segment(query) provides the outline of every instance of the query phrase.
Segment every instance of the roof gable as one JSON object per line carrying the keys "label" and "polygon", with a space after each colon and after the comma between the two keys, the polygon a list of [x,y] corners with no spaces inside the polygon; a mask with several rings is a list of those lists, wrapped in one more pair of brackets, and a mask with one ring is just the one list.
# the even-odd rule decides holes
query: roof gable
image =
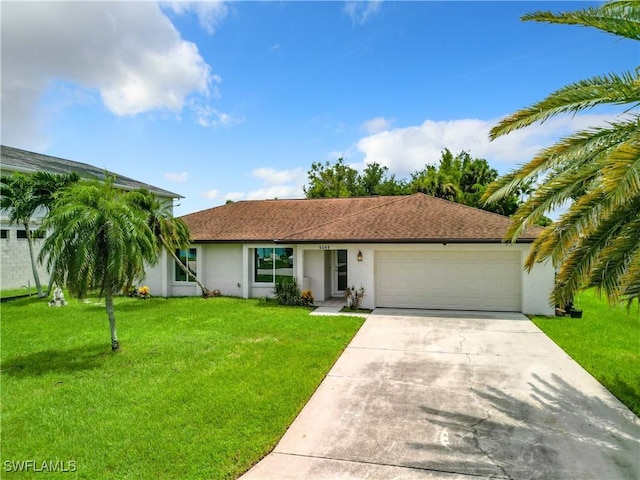
{"label": "roof gable", "polygon": [[[240,242],[253,242],[262,241],[286,243],[325,242],[369,242],[376,243],[413,242],[417,243],[436,242],[501,242],[511,222],[510,218],[423,194],[417,193],[409,196],[382,196],[346,198],[246,201],[237,202],[194,213],[181,217],[189,227],[193,241]],[[540,228],[531,228],[524,232],[519,241],[530,242],[540,233]]]}
{"label": "roof gable", "polygon": [[[31,173],[39,171],[44,171],[56,174],[65,174],[75,172],[82,178],[104,180],[106,170],[88,164],[32,152],[2,145],[1,150],[1,161],[3,170],[16,171],[26,173]],[[140,188],[144,188],[161,197],[178,198],[184,198],[180,195],[130,178],[116,173],[106,171],[115,176],[115,186],[128,190],[134,190]]]}

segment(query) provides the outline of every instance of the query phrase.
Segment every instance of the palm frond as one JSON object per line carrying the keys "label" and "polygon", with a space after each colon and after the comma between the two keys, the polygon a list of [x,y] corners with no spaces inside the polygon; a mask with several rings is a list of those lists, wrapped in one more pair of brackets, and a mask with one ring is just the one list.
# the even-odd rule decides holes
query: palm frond
{"label": "palm frond", "polygon": [[620,36],[636,40],[640,39],[640,9],[637,1],[628,0],[626,1],[614,1],[595,8],[591,7],[583,10],[556,14],[549,11],[539,11],[522,16],[522,21],[534,21],[559,24],[577,25],[596,28]]}
{"label": "palm frond", "polygon": [[561,139],[555,144],[540,151],[528,162],[517,169],[501,177],[488,186],[482,198],[483,202],[492,203],[515,192],[523,185],[530,185],[535,184],[536,180],[550,170],[563,170],[569,168],[577,168],[581,165],[605,155],[620,144],[629,141],[636,135],[639,129],[638,124],[639,120],[637,115],[632,115],[621,121],[610,122],[606,125],[583,130]]}
{"label": "palm frond", "polygon": [[492,140],[518,129],[537,123],[541,123],[551,117],[563,114],[575,114],[587,109],[603,104],[638,104],[640,100],[640,77],[636,74],[627,72],[620,74],[610,74],[579,81],[565,86],[551,94],[541,101],[529,107],[524,108],[508,116],[491,129],[489,135]]}

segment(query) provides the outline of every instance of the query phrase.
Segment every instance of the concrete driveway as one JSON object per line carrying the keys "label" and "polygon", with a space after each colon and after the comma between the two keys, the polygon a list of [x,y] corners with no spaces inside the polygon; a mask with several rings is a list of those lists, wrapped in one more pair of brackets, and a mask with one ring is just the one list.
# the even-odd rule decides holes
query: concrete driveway
{"label": "concrete driveway", "polygon": [[454,312],[375,309],[273,452],[241,478],[246,479],[443,479],[500,478],[519,479],[640,479],[640,420],[521,314],[476,312]]}

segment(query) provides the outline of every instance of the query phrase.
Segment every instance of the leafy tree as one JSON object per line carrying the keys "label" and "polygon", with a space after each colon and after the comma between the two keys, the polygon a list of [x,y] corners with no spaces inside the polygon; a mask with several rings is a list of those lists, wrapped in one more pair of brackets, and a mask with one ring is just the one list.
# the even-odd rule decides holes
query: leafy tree
{"label": "leafy tree", "polygon": [[[581,288],[595,287],[611,301],[624,299],[630,302],[640,297],[640,166],[640,116],[636,110],[640,97],[640,73],[637,69],[633,72],[597,76],[570,84],[552,93],[542,100],[507,117],[492,129],[490,135],[493,139],[560,114],[573,114],[603,104],[628,105],[624,115],[606,125],[579,131],[538,152],[529,162],[505,176],[489,187],[484,196],[488,201],[504,198],[523,186],[539,183],[532,195],[526,199],[514,215],[508,238],[514,241],[526,227],[533,224],[547,212],[568,202],[572,202],[566,212],[557,221],[546,227],[533,244],[525,266],[530,270],[535,263],[550,259],[559,270],[553,294],[556,304],[567,304]],[[522,16],[523,20],[594,27],[624,38],[640,40],[640,3],[632,1],[614,1],[600,6],[567,13],[540,11]]]}
{"label": "leafy tree", "polygon": [[375,162],[367,165],[361,174],[353,168],[345,164],[341,156],[335,163],[327,162],[323,163],[317,162],[313,163],[311,168],[308,172],[309,184],[303,188],[307,198],[323,198],[380,195],[398,195],[407,193],[406,182],[397,180],[394,175],[389,176],[387,167]]}
{"label": "leafy tree", "polygon": [[498,177],[498,172],[490,166],[485,159],[472,158],[468,152],[462,151],[455,156],[446,148],[442,153],[438,166],[426,164],[424,168],[413,173],[408,186],[410,193],[420,192],[448,200],[508,216],[514,213],[521,200],[517,194],[508,195],[499,201],[491,204],[486,204],[481,200],[487,186]]}
{"label": "leafy tree", "polygon": [[308,173],[310,184],[304,188],[307,198],[345,197],[379,195],[403,195],[419,192],[456,202],[506,215],[514,213],[521,200],[517,194],[509,195],[502,199],[490,204],[484,204],[481,199],[487,185],[498,177],[497,171],[489,166],[486,160],[473,158],[465,150],[455,156],[446,148],[441,154],[440,162],[437,166],[428,164],[422,169],[412,173],[409,181],[396,179],[395,175],[389,175],[389,168],[375,162],[367,165],[361,173],[344,163],[344,159],[340,158],[334,163],[314,163]]}
{"label": "leafy tree", "polygon": [[438,167],[428,164],[422,169],[411,174],[411,179],[409,183],[409,188],[412,193],[421,192],[440,198],[452,201],[460,201],[462,197],[460,189],[461,165],[461,161],[457,156],[455,159],[449,150],[445,149],[442,153]]}
{"label": "leafy tree", "polygon": [[314,162],[308,172],[308,176],[310,181],[310,185],[303,188],[307,198],[351,197],[357,195],[357,180],[358,174],[356,170],[344,163],[344,159],[341,156],[333,165],[328,161],[324,163],[318,162]]}
{"label": "leafy tree", "polygon": [[190,234],[187,226],[181,218],[175,218],[172,214],[171,203],[166,202],[159,199],[145,188],[132,193],[134,201],[141,209],[148,213],[148,224],[157,239],[158,254],[163,246],[187,276],[192,278],[200,288],[203,296],[208,296],[210,292],[197,277],[178,257],[175,253],[175,249],[183,249],[188,247],[190,243]]}
{"label": "leafy tree", "polygon": [[49,288],[46,294],[43,292],[37,268],[33,240],[34,233],[30,227],[31,219],[39,207],[49,211],[55,192],[79,180],[78,175],[74,173],[58,175],[47,172],[38,172],[29,175],[17,172],[11,175],[2,177],[0,181],[0,209],[10,212],[9,217],[12,223],[21,224],[25,229],[33,275],[38,297],[42,298],[49,295]]}
{"label": "leafy tree", "polygon": [[388,176],[388,167],[382,166],[376,162],[374,162],[367,165],[361,174],[358,175],[356,180],[357,186],[357,196],[385,195],[400,195],[406,193],[406,186],[404,182],[396,180],[395,175]]}
{"label": "leafy tree", "polygon": [[117,336],[113,297],[132,281],[143,277],[145,264],[154,265],[157,261],[157,250],[156,237],[149,225],[147,212],[139,207],[133,194],[114,188],[114,177],[108,176],[103,182],[91,181],[76,183],[57,194],[53,207],[43,223],[43,227],[53,231],[44,243],[38,259],[46,262],[48,270],[58,284],[67,286],[72,295],[83,297],[91,290],[98,290],[100,296],[104,295],[106,310],[110,325],[112,350],[118,350],[120,345]]}

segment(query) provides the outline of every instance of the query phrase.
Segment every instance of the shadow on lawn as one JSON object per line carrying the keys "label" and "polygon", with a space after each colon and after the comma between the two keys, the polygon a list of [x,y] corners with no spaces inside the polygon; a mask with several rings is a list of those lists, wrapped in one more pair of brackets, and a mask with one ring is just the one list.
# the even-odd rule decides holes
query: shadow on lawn
{"label": "shadow on lawn", "polygon": [[91,345],[85,345],[68,350],[47,350],[25,355],[20,355],[7,359],[0,364],[0,374],[18,377],[39,376],[54,372],[59,373],[71,373],[79,371],[89,370],[101,367],[106,360],[113,356],[108,343],[103,342]]}
{"label": "shadow on lawn", "polygon": [[468,394],[476,396],[473,408],[463,413],[436,409],[425,405],[420,408],[426,416],[423,420],[430,426],[436,425],[440,431],[446,431],[451,443],[444,445],[440,442],[409,444],[414,449],[429,452],[429,463],[420,462],[411,466],[431,470],[497,476],[511,479],[542,478],[635,478],[640,469],[640,422],[630,411],[613,401],[609,402],[598,396],[582,392],[555,374],[550,382],[534,374],[528,392],[515,392],[511,395],[502,390],[489,386],[481,390],[475,389]]}

